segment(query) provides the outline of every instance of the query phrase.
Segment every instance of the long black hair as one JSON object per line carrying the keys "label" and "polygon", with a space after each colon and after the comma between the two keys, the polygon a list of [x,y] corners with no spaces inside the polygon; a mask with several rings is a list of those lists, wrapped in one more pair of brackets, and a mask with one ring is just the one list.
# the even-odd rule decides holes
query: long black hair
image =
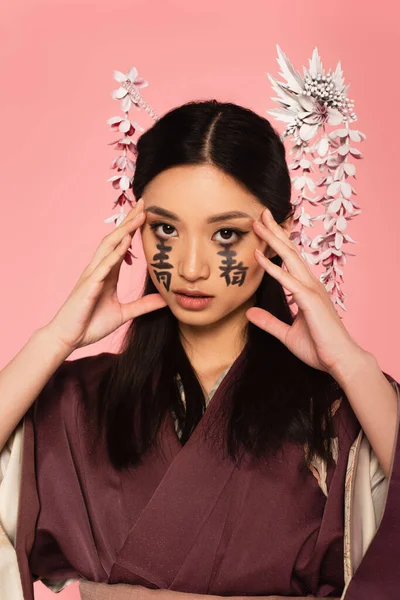
{"label": "long black hair", "polygon": [[[285,440],[301,444],[308,450],[305,467],[315,452],[331,464],[333,460],[329,440],[332,435],[330,406],[335,396],[336,382],[330,374],[310,367],[295,356],[279,340],[249,322],[246,327],[245,360],[241,362],[240,373],[227,391],[219,417],[214,423],[218,438],[232,460],[239,461],[245,452],[254,459],[262,458],[279,450]],[[133,319],[125,334],[120,351],[103,377],[99,388],[98,423],[105,436],[110,460],[115,467],[120,469],[137,464],[156,439],[161,425],[168,411],[173,409],[182,429],[181,444],[185,444],[206,410],[204,395],[199,381],[180,340],[178,323],[168,306]],[[136,167],[132,187],[135,198],[141,198],[146,186],[157,174],[172,166],[211,164],[232,177],[270,210],[278,223],[282,223],[292,212],[291,195],[291,182],[282,141],[268,120],[249,109],[232,103],[210,100],[189,102],[168,112],[138,138]],[[287,324],[292,324],[295,317],[290,308],[282,285],[266,272],[256,293],[256,306],[262,307]],[[176,381],[179,372],[185,391],[186,410],[182,403]],[[143,294],[157,292],[148,272]],[[277,265],[282,266],[282,259],[277,255],[271,259]]]}

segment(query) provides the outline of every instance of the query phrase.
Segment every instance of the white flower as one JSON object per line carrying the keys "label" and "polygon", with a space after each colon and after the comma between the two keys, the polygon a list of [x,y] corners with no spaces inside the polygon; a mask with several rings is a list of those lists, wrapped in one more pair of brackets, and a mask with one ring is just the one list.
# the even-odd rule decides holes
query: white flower
{"label": "white flower", "polygon": [[[119,71],[114,71],[113,74],[115,80],[120,83],[125,84],[110,93],[113,99],[122,99],[121,106],[123,111],[127,112],[130,110],[132,103],[132,98],[128,88],[133,85],[137,88],[146,87],[148,86],[148,81],[137,76],[138,74],[136,67],[132,66],[126,74]],[[134,105],[138,108],[137,103],[134,101]]]}
{"label": "white flower", "polygon": [[144,131],[144,128],[137,123],[128,119],[129,118],[119,116],[115,116],[107,120],[107,123],[110,124],[112,130],[118,130],[123,133],[129,136],[133,135],[136,131]]}
{"label": "white flower", "polygon": [[[291,203],[296,210],[294,222],[300,226],[300,230],[291,232],[290,238],[298,247],[305,260],[314,265],[322,264],[326,269],[320,277],[333,301],[345,310],[339,278],[343,281],[343,272],[341,268],[346,262],[346,257],[353,254],[345,250],[347,243],[356,243],[347,233],[348,222],[361,212],[352,197],[357,192],[347,179],[356,175],[356,167],[348,160],[364,158],[359,150],[351,146],[351,142],[359,142],[367,138],[362,132],[350,129],[350,123],[357,119],[353,109],[353,101],[348,99],[340,62],[334,72],[325,73],[316,47],[313,52],[308,69],[303,67],[304,76],[297,72],[281,49],[277,46],[280,75],[286,81],[280,82],[268,75],[280,107],[266,111],[287,125],[281,137],[282,143],[288,136],[292,136],[293,146],[290,152],[295,157],[288,169],[296,171],[296,176],[291,179],[295,193]],[[305,234],[305,228],[314,227],[314,221],[322,220],[325,233],[311,238]],[[306,200],[315,207],[324,206],[324,212],[313,217],[303,208]],[[343,127],[328,133],[327,127],[343,124]],[[316,182],[312,178],[313,173],[321,173]],[[323,194],[316,195],[317,188],[324,188]],[[306,187],[312,194],[312,198],[305,194]]]}
{"label": "white flower", "polygon": [[[347,88],[344,88],[340,61],[334,74],[330,71],[325,75],[317,48],[314,48],[309,70],[304,68],[304,78],[294,69],[289,60],[277,45],[278,55],[277,61],[281,69],[280,75],[286,78],[286,83],[279,82],[268,74],[273,88],[281,98],[275,98],[284,108],[268,110],[267,113],[274,115],[277,119],[288,123],[288,132],[293,133],[297,129],[301,140],[306,143],[315,136],[320,127],[326,124],[337,125],[349,119],[356,120],[356,115],[352,112],[353,102],[346,97]],[[325,141],[322,148],[326,148]]]}

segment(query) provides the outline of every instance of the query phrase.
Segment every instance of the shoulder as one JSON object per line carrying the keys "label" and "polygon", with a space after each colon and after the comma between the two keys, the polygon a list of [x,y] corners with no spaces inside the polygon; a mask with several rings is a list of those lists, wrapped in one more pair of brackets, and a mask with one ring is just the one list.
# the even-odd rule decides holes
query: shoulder
{"label": "shoulder", "polygon": [[112,366],[118,355],[108,352],[104,352],[97,355],[86,356],[70,360],[65,360],[60,366],[54,374],[54,380],[67,380],[77,382],[89,389],[91,386],[96,384],[104,373]]}
{"label": "shoulder", "polygon": [[51,415],[58,411],[62,411],[75,409],[78,400],[94,396],[104,373],[111,367],[117,355],[109,352],[104,352],[97,355],[82,357],[70,360],[65,360],[56,370],[50,378],[40,393],[31,407],[36,421],[43,413],[48,414],[51,408]]}

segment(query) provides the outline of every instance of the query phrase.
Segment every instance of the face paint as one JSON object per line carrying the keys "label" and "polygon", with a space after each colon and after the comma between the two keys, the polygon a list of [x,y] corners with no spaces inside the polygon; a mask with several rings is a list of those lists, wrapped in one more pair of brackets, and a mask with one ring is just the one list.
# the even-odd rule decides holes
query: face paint
{"label": "face paint", "polygon": [[171,278],[171,273],[166,269],[172,269],[173,265],[167,261],[169,257],[167,253],[172,249],[172,246],[167,246],[164,240],[160,240],[160,242],[156,246],[160,251],[153,256],[154,262],[150,265],[159,269],[164,269],[159,271],[154,269],[153,270],[159,283],[162,283],[168,292],[170,288]]}
{"label": "face paint", "polygon": [[242,260],[239,264],[234,257],[237,256],[237,252],[233,250],[230,250],[231,245],[226,245],[225,249],[217,253],[222,256],[225,257],[222,261],[222,266],[218,267],[222,272],[219,277],[225,277],[225,279],[227,286],[232,285],[237,285],[240,287],[243,283],[245,279],[248,267],[243,266]]}

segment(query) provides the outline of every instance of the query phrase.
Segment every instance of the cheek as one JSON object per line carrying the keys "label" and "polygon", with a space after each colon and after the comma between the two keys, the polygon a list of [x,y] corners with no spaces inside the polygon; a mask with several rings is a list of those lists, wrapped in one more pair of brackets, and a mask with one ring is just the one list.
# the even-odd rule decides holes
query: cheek
{"label": "cheek", "polygon": [[253,244],[249,244],[246,246],[238,249],[226,247],[216,251],[212,268],[219,281],[219,285],[227,291],[239,294],[242,298],[244,289],[244,294],[248,293],[249,288],[257,288],[263,276],[264,271],[257,262],[254,256],[254,251],[257,246]]}

